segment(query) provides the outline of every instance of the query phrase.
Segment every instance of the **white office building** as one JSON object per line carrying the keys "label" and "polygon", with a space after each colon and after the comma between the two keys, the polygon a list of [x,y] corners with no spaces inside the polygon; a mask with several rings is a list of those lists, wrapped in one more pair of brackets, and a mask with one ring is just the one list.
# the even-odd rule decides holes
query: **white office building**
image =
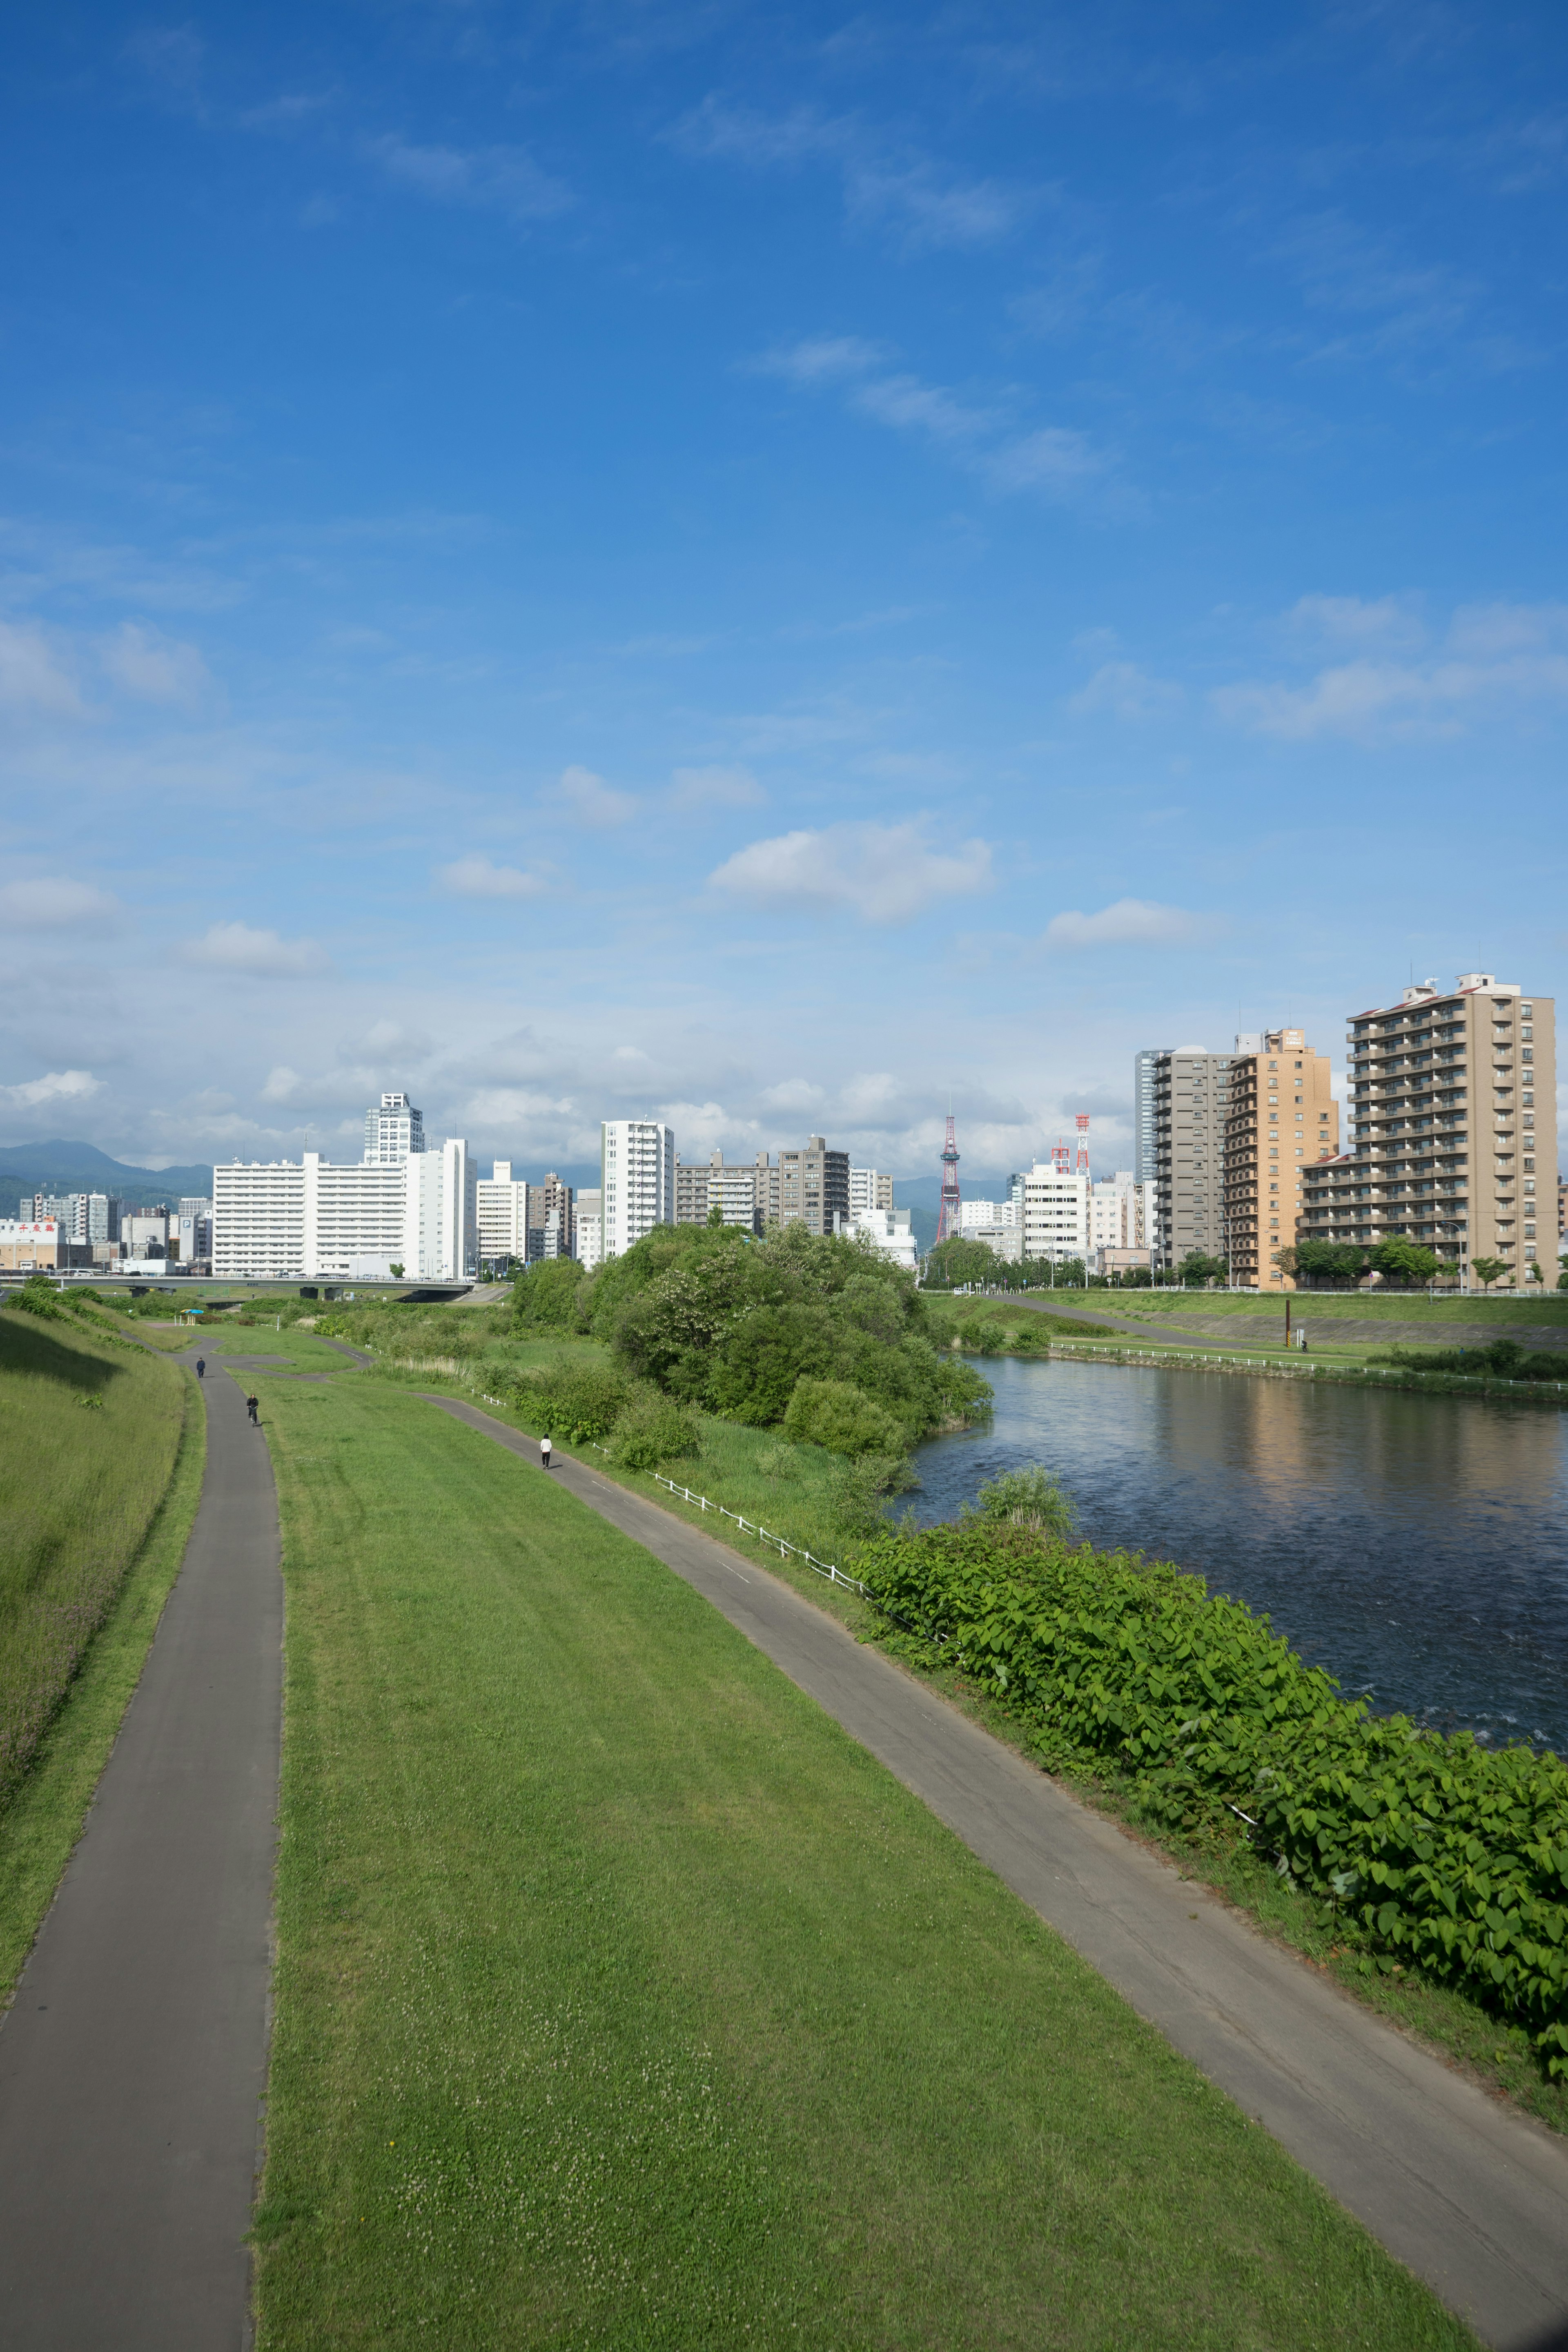
{"label": "white office building", "polygon": [[402,1160],[335,1163],[308,1152],[300,1162],[233,1163],[214,1170],[213,1271],[216,1278],[290,1278],[463,1280],[477,1273],[479,1247],[475,1166],[462,1139],[447,1139],[439,1149],[409,1154]]}
{"label": "white office building", "polygon": [[896,1211],[891,1208],[870,1207],[853,1211],[844,1230],[847,1237],[868,1240],[883,1256],[913,1274],[918,1269],[918,1254],[909,1210]]}
{"label": "white office building", "polygon": [[603,1261],[603,1208],[602,1191],[595,1189],[584,1189],[577,1192],[575,1206],[575,1225],[578,1259],[585,1272],[593,1272]]}
{"label": "white office building", "polygon": [[891,1175],[872,1169],[851,1167],[848,1171],[848,1207],[851,1219],[865,1211],[892,1211],[894,1203],[894,1180]]}
{"label": "white office building", "polygon": [[384,1092],[378,1104],[365,1112],[365,1140],[363,1157],[365,1161],[399,1162],[411,1153],[423,1153],[426,1150],[422,1113],[403,1091]]}
{"label": "white office building", "polygon": [[1090,1183],[1089,1175],[1059,1169],[1052,1163],[1037,1161],[1026,1175],[1023,1189],[1023,1256],[1030,1260],[1084,1258],[1089,1247]]}
{"label": "white office building", "polygon": [[477,1187],[477,1211],[480,1257],[487,1262],[510,1258],[523,1263],[527,1257],[528,1187],[525,1181],[514,1180],[510,1161],[495,1160],[490,1180],[479,1180]]}
{"label": "white office building", "polygon": [[1020,1205],[1010,1197],[1003,1201],[978,1199],[960,1202],[960,1232],[967,1235],[973,1229],[1011,1226],[1020,1223]]}
{"label": "white office building", "polygon": [[606,1261],[623,1254],[658,1225],[676,1223],[675,1140],[672,1129],[659,1121],[615,1120],[602,1123],[602,1255]]}

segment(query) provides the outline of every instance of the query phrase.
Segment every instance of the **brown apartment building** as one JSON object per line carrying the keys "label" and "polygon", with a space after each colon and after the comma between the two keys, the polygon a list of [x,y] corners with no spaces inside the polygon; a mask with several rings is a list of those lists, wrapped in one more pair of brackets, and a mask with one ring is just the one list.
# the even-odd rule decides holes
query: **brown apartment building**
{"label": "brown apartment building", "polygon": [[1406,989],[1397,1003],[1352,1014],[1349,1026],[1351,1134],[1347,1152],[1308,1174],[1300,1237],[1371,1245],[1386,1237],[1404,1236],[1464,1269],[1477,1258],[1493,1258],[1507,1266],[1504,1284],[1520,1284],[1538,1262],[1549,1285],[1556,1275],[1555,1003],[1485,973],[1468,973],[1445,992],[1434,978]]}
{"label": "brown apartment building", "polygon": [[1224,1207],[1226,1250],[1232,1284],[1283,1291],[1295,1286],[1276,1263],[1279,1248],[1294,1243],[1304,1203],[1303,1181],[1306,1169],[1339,1152],[1339,1110],[1331,1097],[1330,1059],[1308,1046],[1300,1029],[1283,1028],[1237,1039],[1237,1053],[1231,1065],[1224,1158]]}

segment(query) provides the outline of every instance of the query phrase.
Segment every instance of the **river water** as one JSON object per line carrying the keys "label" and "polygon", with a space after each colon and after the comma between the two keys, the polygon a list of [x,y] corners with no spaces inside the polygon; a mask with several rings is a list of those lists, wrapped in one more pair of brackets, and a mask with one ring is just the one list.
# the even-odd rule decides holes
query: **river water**
{"label": "river water", "polygon": [[991,1424],[931,1441],[915,1456],[921,1488],[910,1498],[921,1523],[951,1517],[997,1471],[1039,1464],[1057,1472],[1079,1509],[1081,1532],[1099,1547],[1123,1546],[1179,1563],[1270,1618],[1295,1649],[1381,1712],[1403,1711],[1443,1731],[1467,1727],[1490,1745],[1522,1739],[1568,1756],[1568,1415],[1552,1409],[1192,1371],[1001,1358],[980,1365],[996,1392]]}

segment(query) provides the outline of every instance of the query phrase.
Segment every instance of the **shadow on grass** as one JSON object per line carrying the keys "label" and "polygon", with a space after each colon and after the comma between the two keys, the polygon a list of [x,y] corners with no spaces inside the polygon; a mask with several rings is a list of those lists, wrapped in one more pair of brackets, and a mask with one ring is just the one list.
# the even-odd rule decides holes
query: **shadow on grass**
{"label": "shadow on grass", "polygon": [[[0,1315],[0,1369],[54,1380],[79,1392],[100,1394],[125,1369],[113,1360],[65,1345],[39,1320],[18,1313]],[[91,1334],[81,1334],[83,1345],[91,1346]]]}

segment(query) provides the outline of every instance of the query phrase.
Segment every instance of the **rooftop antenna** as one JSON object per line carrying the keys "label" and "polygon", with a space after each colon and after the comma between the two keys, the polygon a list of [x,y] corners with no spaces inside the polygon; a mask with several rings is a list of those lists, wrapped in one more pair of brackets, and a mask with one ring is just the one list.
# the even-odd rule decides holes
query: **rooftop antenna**
{"label": "rooftop antenna", "polygon": [[1078,1141],[1074,1172],[1088,1176],[1089,1172],[1089,1115],[1085,1113],[1076,1114],[1076,1125],[1078,1132]]}
{"label": "rooftop antenna", "polygon": [[956,1143],[953,1114],[950,1110],[947,1116],[944,1146],[942,1153],[942,1171],[940,1214],[936,1236],[936,1246],[961,1232],[961,1197],[958,1170],[960,1155]]}

